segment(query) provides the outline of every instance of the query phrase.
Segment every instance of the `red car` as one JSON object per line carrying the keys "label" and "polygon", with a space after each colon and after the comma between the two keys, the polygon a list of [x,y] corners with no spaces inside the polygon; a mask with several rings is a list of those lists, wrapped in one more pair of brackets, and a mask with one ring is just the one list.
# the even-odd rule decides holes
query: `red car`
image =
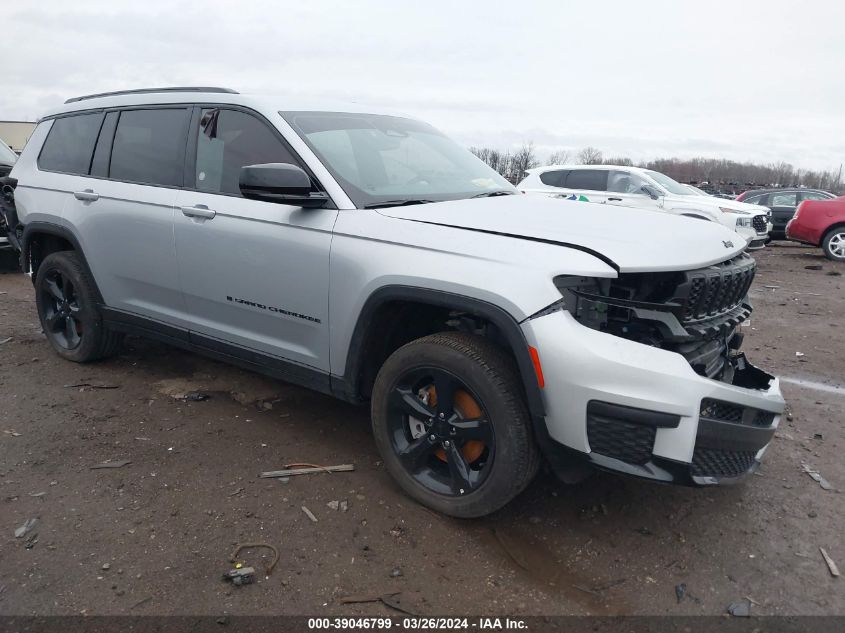
{"label": "red car", "polygon": [[806,200],[800,203],[794,216],[786,227],[786,234],[788,239],[816,246],[821,246],[826,256],[832,260],[845,262],[845,196],[829,200]]}

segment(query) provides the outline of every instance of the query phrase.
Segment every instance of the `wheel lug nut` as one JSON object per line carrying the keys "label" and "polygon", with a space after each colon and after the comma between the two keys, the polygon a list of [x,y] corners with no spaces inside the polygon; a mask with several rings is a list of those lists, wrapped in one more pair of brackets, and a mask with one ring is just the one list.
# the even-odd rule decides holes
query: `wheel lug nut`
{"label": "wheel lug nut", "polygon": [[440,413],[439,416],[440,419],[444,419],[445,418],[445,414],[444,413]]}
{"label": "wheel lug nut", "polygon": [[443,444],[444,448],[449,448],[450,446],[450,441],[446,440]]}
{"label": "wheel lug nut", "polygon": [[429,439],[433,442],[434,441],[436,440],[436,436],[434,435],[430,435]]}

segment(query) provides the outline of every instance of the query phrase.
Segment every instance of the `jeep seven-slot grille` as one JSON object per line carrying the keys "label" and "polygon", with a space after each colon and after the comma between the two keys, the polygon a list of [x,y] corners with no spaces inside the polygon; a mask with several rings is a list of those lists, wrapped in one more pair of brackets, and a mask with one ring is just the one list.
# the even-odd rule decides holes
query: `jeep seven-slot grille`
{"label": "jeep seven-slot grille", "polygon": [[753,227],[757,233],[767,233],[767,217],[764,215],[758,215],[753,217],[752,222]]}
{"label": "jeep seven-slot grille", "polygon": [[682,317],[684,322],[693,322],[711,318],[727,313],[741,304],[753,281],[756,267],[754,260],[745,254],[718,265],[686,273],[687,281],[679,289],[687,289],[686,296],[677,299],[683,306]]}

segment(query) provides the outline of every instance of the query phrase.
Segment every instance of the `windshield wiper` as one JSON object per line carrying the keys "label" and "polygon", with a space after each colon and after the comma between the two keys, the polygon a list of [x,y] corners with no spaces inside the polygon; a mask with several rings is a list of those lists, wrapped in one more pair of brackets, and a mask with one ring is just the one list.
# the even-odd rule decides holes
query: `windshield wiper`
{"label": "windshield wiper", "polygon": [[393,200],[373,203],[364,205],[363,209],[370,209],[390,207],[432,203],[436,201],[432,200],[424,199],[399,199],[397,200]]}
{"label": "windshield wiper", "polygon": [[508,190],[497,190],[490,192],[485,192],[471,196],[474,198],[492,197],[506,195],[515,195],[516,192]]}

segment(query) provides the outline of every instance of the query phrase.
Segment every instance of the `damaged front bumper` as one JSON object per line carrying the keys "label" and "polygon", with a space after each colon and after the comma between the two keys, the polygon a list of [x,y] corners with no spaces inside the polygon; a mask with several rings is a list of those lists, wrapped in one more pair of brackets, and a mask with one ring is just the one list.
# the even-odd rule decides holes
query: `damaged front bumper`
{"label": "damaged front bumper", "polygon": [[692,485],[731,484],[756,469],[773,436],[785,406],[778,379],[752,366],[738,350],[725,350],[725,367],[719,380],[696,372],[684,355],[585,327],[564,309],[522,323],[528,342],[539,350],[545,382],[543,397],[547,415],[538,435],[547,460],[565,480],[577,476],[580,464],[658,481]]}

